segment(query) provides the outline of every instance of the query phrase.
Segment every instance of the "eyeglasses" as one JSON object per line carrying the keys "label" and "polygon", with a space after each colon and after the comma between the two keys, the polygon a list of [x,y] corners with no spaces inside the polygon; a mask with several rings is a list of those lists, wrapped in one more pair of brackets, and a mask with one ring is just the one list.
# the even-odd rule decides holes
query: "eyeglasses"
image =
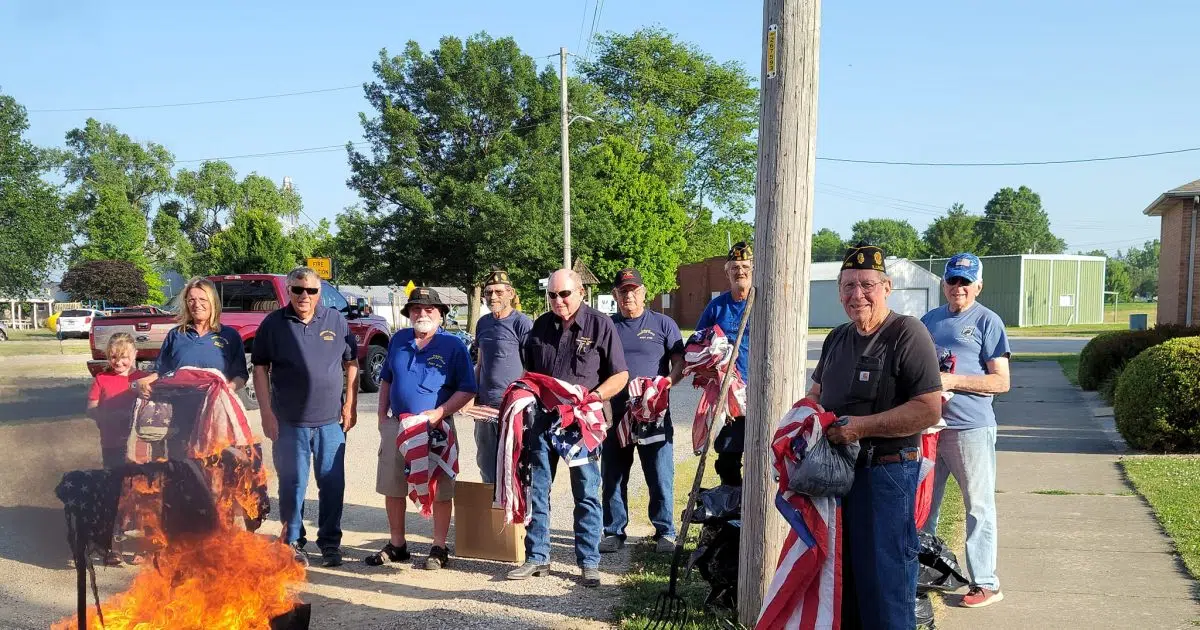
{"label": "eyeglasses", "polygon": [[560,290],[562,291],[555,292],[547,291],[547,299],[552,302],[557,298],[559,298],[565,301],[569,297],[576,291],[573,290]]}
{"label": "eyeglasses", "polygon": [[484,290],[482,293],[483,297],[490,297],[494,295],[503,295],[506,293],[506,289],[497,289],[495,290]]}
{"label": "eyeglasses", "polygon": [[972,284],[972,282],[965,278],[957,276],[945,280],[946,284],[953,286],[967,286]]}
{"label": "eyeglasses", "polygon": [[208,304],[209,300],[206,298],[186,298],[186,304],[192,305],[203,304]]}
{"label": "eyeglasses", "polygon": [[745,264],[743,265],[731,265],[729,269],[736,272],[751,272],[753,267],[749,264]]}
{"label": "eyeglasses", "polygon": [[290,289],[292,294],[299,296],[305,293],[311,296],[316,296],[320,289],[318,288],[309,287],[291,286]]}
{"label": "eyeglasses", "polygon": [[853,294],[855,288],[860,288],[864,294],[873,292],[875,288],[883,284],[883,282],[878,282],[864,281],[862,282],[848,282],[840,284],[840,290],[842,294],[847,295]]}

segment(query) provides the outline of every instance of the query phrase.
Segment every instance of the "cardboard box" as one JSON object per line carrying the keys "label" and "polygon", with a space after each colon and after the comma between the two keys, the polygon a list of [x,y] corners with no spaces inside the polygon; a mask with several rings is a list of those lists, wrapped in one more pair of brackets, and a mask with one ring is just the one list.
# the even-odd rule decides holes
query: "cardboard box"
{"label": "cardboard box", "polygon": [[525,559],[524,545],[525,529],[522,524],[505,524],[503,511],[492,507],[494,490],[493,485],[478,482],[456,481],[454,502],[455,542],[455,556],[465,558],[476,558],[519,563],[523,563]]}

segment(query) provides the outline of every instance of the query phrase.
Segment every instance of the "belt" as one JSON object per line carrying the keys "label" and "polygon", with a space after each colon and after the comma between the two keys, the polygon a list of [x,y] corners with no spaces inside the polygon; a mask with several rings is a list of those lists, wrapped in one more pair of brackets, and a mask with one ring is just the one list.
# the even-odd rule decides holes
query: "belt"
{"label": "belt", "polygon": [[919,460],[921,456],[919,451],[906,449],[905,451],[884,455],[876,456],[871,463],[872,466],[877,465],[883,465],[895,463],[899,463],[903,461],[914,461]]}

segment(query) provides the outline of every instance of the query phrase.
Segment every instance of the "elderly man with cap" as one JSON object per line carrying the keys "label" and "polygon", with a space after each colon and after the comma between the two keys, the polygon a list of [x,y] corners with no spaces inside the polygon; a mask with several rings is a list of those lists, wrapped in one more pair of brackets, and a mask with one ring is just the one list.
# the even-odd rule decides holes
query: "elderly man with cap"
{"label": "elderly man with cap", "polygon": [[[603,482],[604,525],[605,537],[600,546],[601,553],[616,552],[624,543],[629,520],[627,487],[636,449],[649,490],[648,516],[655,528],[656,552],[674,552],[675,530],[672,516],[673,504],[673,433],[669,407],[665,409],[661,426],[648,426],[642,431],[632,428],[627,408],[635,393],[639,398],[645,391],[631,392],[635,385],[660,377],[666,377],[665,386],[670,387],[682,378],[684,347],[679,326],[669,317],[645,308],[646,291],[639,270],[628,268],[618,272],[614,281],[613,294],[620,312],[612,317],[625,356],[630,382],[629,388],[612,398],[613,423],[603,445],[601,467]],[[665,389],[657,395],[665,397],[669,390]]]}
{"label": "elderly man with cap", "polygon": [[941,374],[943,389],[956,394],[944,404],[942,415],[947,425],[939,437],[931,512],[924,529],[934,534],[947,479],[952,474],[961,488],[967,515],[966,540],[966,559],[972,580],[971,588],[960,604],[965,607],[977,608],[1001,601],[1003,597],[996,574],[997,554],[997,517],[995,498],[997,425],[992,403],[994,395],[1008,391],[1010,386],[1009,362],[1010,348],[1004,324],[998,315],[976,300],[982,289],[982,261],[972,253],[962,253],[951,257],[946,264],[943,279],[943,290],[947,303],[927,313],[922,319],[938,347],[948,350],[955,359],[953,373]]}
{"label": "elderly man with cap", "polygon": [[498,431],[496,420],[504,393],[511,383],[521,377],[524,371],[521,350],[533,325],[532,319],[514,309],[513,302],[515,293],[506,270],[494,270],[484,280],[483,295],[490,312],[477,321],[476,341],[478,345],[477,378],[479,389],[471,414],[477,420],[474,429],[476,448],[476,460],[484,483],[495,483]]}
{"label": "elderly man with cap", "polygon": [[[731,343],[735,340],[752,283],[753,255],[751,247],[744,242],[738,242],[730,249],[724,268],[731,290],[722,293],[711,300],[701,315],[696,325],[696,330],[705,330],[718,325]],[[714,467],[724,485],[740,486],[742,482],[741,472],[745,430],[745,418],[741,415],[721,428],[713,445],[717,455]],[[749,354],[750,326],[748,322],[738,352],[736,368],[745,382],[749,383]]]}
{"label": "elderly man with cap", "polygon": [[[561,268],[550,275],[546,295],[551,310],[536,319],[524,348],[525,364],[528,370],[583,388],[603,402],[608,401],[624,389],[629,378],[622,347],[611,318],[583,303],[583,288],[579,273]],[[530,518],[525,540],[526,564],[509,572],[506,578],[517,581],[550,573],[549,503],[551,484],[559,456],[552,442],[551,427],[534,425],[525,429],[525,444],[532,457],[528,499]],[[603,525],[603,512],[600,500],[601,477],[597,457],[589,457],[585,463],[568,466],[574,502],[574,541],[576,560],[581,569],[583,587],[599,587],[599,546]],[[611,421],[611,408],[605,403],[605,415]]]}
{"label": "elderly man with cap", "polygon": [[[473,399],[476,392],[476,381],[468,350],[461,340],[439,329],[449,309],[433,288],[417,287],[411,293],[401,313],[412,322],[412,327],[397,332],[391,340],[382,373],[378,407],[378,416],[381,441],[377,471],[377,493],[384,495],[391,538],[382,550],[364,559],[368,565],[376,566],[409,559],[405,531],[406,497],[409,493],[404,460],[396,446],[402,418],[418,413],[428,419],[431,442],[435,432],[451,437],[455,431],[452,416]],[[436,570],[448,564],[447,535],[451,520],[454,483],[441,468],[433,467],[431,485],[437,488],[432,498],[433,542],[424,568]]]}
{"label": "elderly man with cap", "polygon": [[834,329],[824,340],[809,396],[841,418],[826,431],[832,443],[858,442],[861,448],[853,488],[843,500],[843,628],[910,630],[916,626],[915,613],[918,544],[914,513],[921,464],[920,433],[938,422],[941,412],[941,378],[935,346],[920,320],[891,312],[886,302],[892,288],[881,249],[862,242],[848,250],[838,277],[841,304],[851,321]]}

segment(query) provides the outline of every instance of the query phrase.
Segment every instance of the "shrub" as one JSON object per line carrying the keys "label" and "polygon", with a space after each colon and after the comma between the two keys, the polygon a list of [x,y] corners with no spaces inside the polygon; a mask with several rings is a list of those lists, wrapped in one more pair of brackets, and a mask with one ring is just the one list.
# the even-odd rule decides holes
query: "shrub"
{"label": "shrub", "polygon": [[1190,337],[1170,340],[1150,348],[1138,355],[1126,365],[1119,379],[1116,389],[1114,410],[1117,429],[1130,446],[1142,450],[1165,452],[1190,452],[1200,449],[1200,338]]}
{"label": "shrub", "polygon": [[1159,344],[1166,340],[1181,337],[1191,337],[1200,335],[1200,328],[1169,325],[1165,325],[1142,331],[1120,331],[1101,334],[1091,340],[1081,353],[1078,376],[1080,387],[1085,390],[1097,390],[1113,392],[1114,384],[1104,387],[1105,381],[1118,378],[1126,363],[1148,348]]}

